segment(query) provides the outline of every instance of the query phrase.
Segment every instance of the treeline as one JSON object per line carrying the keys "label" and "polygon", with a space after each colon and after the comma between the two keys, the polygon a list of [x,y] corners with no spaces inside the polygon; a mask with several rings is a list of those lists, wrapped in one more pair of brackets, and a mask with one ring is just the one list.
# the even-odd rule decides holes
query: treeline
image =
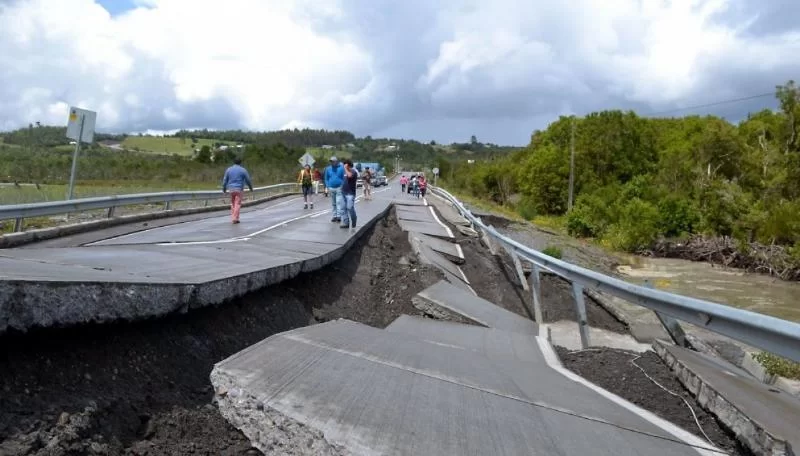
{"label": "treeline", "polygon": [[[33,148],[50,147],[69,144],[71,140],[66,137],[66,127],[38,125],[31,124],[31,126],[0,134],[3,138],[4,143]],[[93,141],[98,142],[108,140],[120,141],[124,140],[127,135],[121,134],[110,134],[96,133]]]}
{"label": "treeline", "polygon": [[[781,244],[800,259],[800,89],[791,81],[775,90],[781,109],[777,112],[766,110],[752,114],[737,126],[715,116],[660,119],[641,118],[632,112],[608,111],[593,113],[582,118],[562,117],[542,131],[535,131],[525,150],[470,166],[441,163],[443,176],[451,186],[514,208],[527,218],[542,215],[566,216],[567,231],[576,236],[597,238],[613,247],[630,251],[649,249],[658,239],[687,237],[691,234],[733,237],[741,243]],[[573,124],[575,156],[575,206],[568,211],[570,152]]]}
{"label": "treeline", "polygon": [[355,136],[347,131],[331,131],[319,129],[298,129],[262,132],[258,131],[230,130],[217,131],[204,129],[202,130],[180,130],[172,136],[194,139],[202,138],[221,141],[229,141],[260,145],[273,145],[282,144],[288,147],[294,147],[298,148],[328,145],[340,145],[355,142]]}
{"label": "treeline", "polygon": [[[217,184],[225,168],[231,165],[233,157],[232,152],[220,152],[214,162],[204,162],[176,155],[163,155],[114,150],[92,145],[82,149],[79,159],[78,180],[119,181],[202,182]],[[72,158],[71,151],[55,149],[36,149],[31,153],[7,146],[0,146],[0,180],[49,184],[65,183],[69,180]],[[272,146],[248,145],[243,155],[247,167],[258,186],[279,181],[293,180],[297,167],[297,159],[305,149],[287,147],[280,144]]]}

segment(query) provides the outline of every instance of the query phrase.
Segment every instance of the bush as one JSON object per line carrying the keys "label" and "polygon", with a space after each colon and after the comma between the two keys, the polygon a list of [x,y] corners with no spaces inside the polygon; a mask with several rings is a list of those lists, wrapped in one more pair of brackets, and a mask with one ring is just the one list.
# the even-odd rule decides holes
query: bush
{"label": "bush", "polygon": [[658,205],[658,209],[660,216],[660,220],[663,234],[670,237],[683,235],[694,231],[695,226],[699,223],[700,217],[698,212],[689,200],[676,196],[669,195],[660,201]]}
{"label": "bush", "polygon": [[764,366],[768,374],[772,375],[776,375],[796,380],[800,380],[800,363],[794,362],[781,357],[767,352],[761,352],[752,355],[754,359]]}
{"label": "bush", "polygon": [[562,252],[560,248],[555,246],[547,246],[546,248],[542,250],[542,253],[557,259],[562,259]]}
{"label": "bush", "polygon": [[529,221],[534,219],[537,215],[536,207],[535,202],[532,201],[530,197],[523,197],[521,201],[517,205],[516,209],[518,214],[524,219]]}
{"label": "bush", "polygon": [[614,248],[633,252],[650,246],[660,233],[660,217],[658,209],[652,204],[637,198],[634,198],[623,205],[620,210],[619,220],[610,230],[609,240]]}
{"label": "bush", "polygon": [[569,213],[567,217],[567,230],[570,235],[581,237],[602,237],[605,232],[612,221],[612,212],[609,208],[609,204],[600,197],[593,195],[581,195],[573,208]]}

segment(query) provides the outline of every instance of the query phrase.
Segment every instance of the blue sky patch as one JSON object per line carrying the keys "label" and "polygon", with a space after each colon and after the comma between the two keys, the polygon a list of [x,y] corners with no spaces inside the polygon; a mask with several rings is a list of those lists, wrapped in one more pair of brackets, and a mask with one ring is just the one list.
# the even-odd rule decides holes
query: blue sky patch
{"label": "blue sky patch", "polygon": [[97,2],[107,10],[113,16],[118,15],[130,10],[135,9],[136,6],[134,0],[97,0]]}

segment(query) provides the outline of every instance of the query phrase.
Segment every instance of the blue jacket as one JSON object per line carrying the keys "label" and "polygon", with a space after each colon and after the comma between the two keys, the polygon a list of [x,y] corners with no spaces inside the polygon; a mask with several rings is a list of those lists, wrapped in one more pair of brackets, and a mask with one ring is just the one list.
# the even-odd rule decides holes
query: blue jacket
{"label": "blue jacket", "polygon": [[228,168],[225,173],[222,185],[223,190],[243,190],[246,185],[252,191],[253,187],[247,170],[241,166],[235,164]]}
{"label": "blue jacket", "polygon": [[337,188],[341,187],[344,181],[344,167],[341,163],[337,163],[335,167],[333,165],[329,165],[325,170],[324,179],[325,186],[329,188]]}

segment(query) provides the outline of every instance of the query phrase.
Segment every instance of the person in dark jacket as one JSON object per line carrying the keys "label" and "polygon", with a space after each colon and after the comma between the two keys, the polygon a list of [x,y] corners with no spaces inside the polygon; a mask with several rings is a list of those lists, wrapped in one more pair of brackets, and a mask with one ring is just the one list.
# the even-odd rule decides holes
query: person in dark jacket
{"label": "person in dark jacket", "polygon": [[340,200],[339,205],[341,213],[341,228],[355,228],[357,221],[357,215],[355,209],[355,203],[358,172],[355,168],[351,160],[347,159],[344,162],[344,177],[343,182],[339,196]]}

